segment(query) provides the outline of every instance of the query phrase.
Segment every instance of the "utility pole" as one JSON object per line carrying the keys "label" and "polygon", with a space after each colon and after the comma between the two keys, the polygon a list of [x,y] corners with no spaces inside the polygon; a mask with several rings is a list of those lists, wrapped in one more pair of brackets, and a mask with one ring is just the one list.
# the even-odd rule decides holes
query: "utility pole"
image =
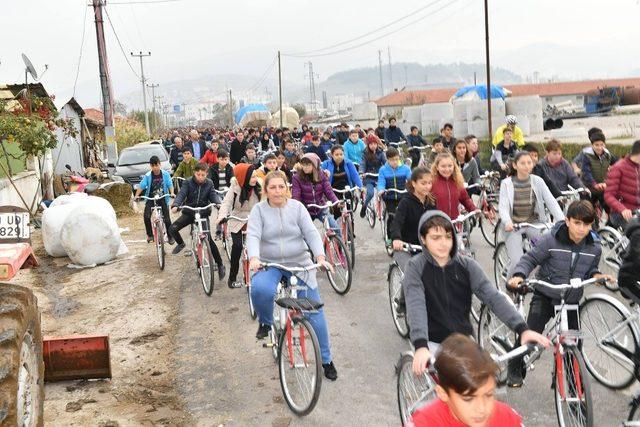
{"label": "utility pole", "polygon": [[384,96],[383,78],[382,67],[382,51],[380,50],[378,50],[379,62],[379,69],[380,85],[381,97]]}
{"label": "utility pole", "polygon": [[279,50],[277,55],[278,63],[278,73],[279,95],[279,110],[280,124],[280,128],[284,127],[283,126],[283,120],[282,99],[282,83],[281,62],[281,54]]}
{"label": "utility pole", "polygon": [[492,128],[492,121],[491,98],[491,90],[490,67],[490,61],[489,38],[489,28],[488,5],[488,0],[484,0],[485,27],[486,50],[486,69],[487,91],[487,98],[488,120],[488,128],[489,136],[491,139],[493,135]]}
{"label": "utility pole", "polygon": [[232,105],[233,101],[232,95],[232,91],[230,88],[228,92],[229,98],[229,103],[228,101],[229,109],[229,114],[230,126],[232,129],[234,124],[233,115],[233,109]]}
{"label": "utility pole", "polygon": [[147,135],[149,136],[151,135],[149,121],[147,106],[146,93],[145,84],[146,86],[146,81],[144,73],[143,62],[143,57],[151,56],[150,52],[143,54],[140,50],[139,54],[133,54],[133,52],[129,53],[134,57],[139,57],[140,61],[141,73],[141,81],[143,97],[144,114],[145,118],[145,124]]}
{"label": "utility pole", "polygon": [[477,74],[474,70],[474,86],[478,85],[477,84]]}
{"label": "utility pole", "polygon": [[105,141],[107,146],[111,146],[115,149],[113,154],[116,159],[118,155],[117,144],[115,137],[115,129],[113,123],[113,97],[108,64],[103,22],[103,16],[102,12],[103,0],[93,0],[94,15],[96,29],[100,82],[101,86],[105,131]]}
{"label": "utility pole", "polygon": [[159,84],[147,84],[146,86],[152,89],[152,98],[153,104],[152,111],[153,121],[153,125],[152,129],[155,131],[157,127],[156,118],[156,103],[155,88],[159,86]]}
{"label": "utility pole", "polygon": [[393,92],[394,88],[393,82],[392,71],[392,64],[391,57],[390,46],[388,46],[388,57],[389,75],[391,92]]}

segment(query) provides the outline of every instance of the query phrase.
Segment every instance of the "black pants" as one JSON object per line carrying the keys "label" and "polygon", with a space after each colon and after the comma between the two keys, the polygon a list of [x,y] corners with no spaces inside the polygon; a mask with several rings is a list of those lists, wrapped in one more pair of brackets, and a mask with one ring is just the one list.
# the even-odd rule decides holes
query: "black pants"
{"label": "black pants", "polygon": [[385,199],[384,201],[387,213],[387,238],[389,238],[389,231],[391,227],[392,222],[399,203],[399,200],[390,199],[388,200]]}
{"label": "black pants", "polygon": [[[175,220],[169,229],[171,235],[175,240],[177,244],[184,244],[184,240],[182,238],[180,234],[180,230],[194,223],[195,217],[191,215],[187,215],[183,213],[179,218]],[[219,251],[212,238],[211,239],[211,234],[209,231],[208,237],[213,257],[217,265],[222,265],[222,260]],[[210,231],[209,217],[205,217],[205,225],[206,229]]]}
{"label": "black pants", "polygon": [[411,160],[411,168],[412,170],[418,167],[420,161],[421,155],[420,151],[416,148],[411,147],[408,151],[409,156]]}
{"label": "black pants", "polygon": [[[151,217],[152,209],[154,205],[153,201],[146,201],[145,207],[143,216],[146,233],[149,238],[153,237],[151,222]],[[163,199],[156,202],[161,208],[166,230],[168,231],[171,226],[171,222],[169,210],[165,200]]]}
{"label": "black pants", "polygon": [[242,242],[242,231],[240,231],[235,233],[231,233],[232,240],[232,244],[230,265],[229,282],[233,282],[236,280],[239,269],[239,265],[243,247]]}

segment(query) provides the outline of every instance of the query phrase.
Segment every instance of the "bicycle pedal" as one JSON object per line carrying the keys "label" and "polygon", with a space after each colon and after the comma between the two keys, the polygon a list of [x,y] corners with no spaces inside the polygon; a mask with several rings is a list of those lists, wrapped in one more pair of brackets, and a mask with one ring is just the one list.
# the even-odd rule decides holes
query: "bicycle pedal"
{"label": "bicycle pedal", "polygon": [[273,348],[277,346],[275,344],[270,342],[271,343],[263,343],[263,348]]}

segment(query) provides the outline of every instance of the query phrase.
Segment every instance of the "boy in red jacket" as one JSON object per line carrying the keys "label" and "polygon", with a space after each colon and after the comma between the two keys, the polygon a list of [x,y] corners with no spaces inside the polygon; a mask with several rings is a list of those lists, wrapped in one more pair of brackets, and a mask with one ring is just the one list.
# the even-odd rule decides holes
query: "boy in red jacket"
{"label": "boy in red jacket", "polygon": [[437,399],[415,412],[406,427],[425,427],[429,426],[448,427],[522,427],[522,417],[507,405],[495,399],[496,382],[495,378],[499,368],[488,353],[480,348],[473,340],[464,335],[456,333],[444,340],[436,356],[435,367],[438,373],[439,383],[436,387]]}
{"label": "boy in red jacket", "polygon": [[640,140],[636,140],[632,146],[631,153],[612,166],[607,176],[604,197],[605,202],[610,209],[610,221],[614,227],[625,226],[628,221],[633,217],[633,211],[640,208]]}

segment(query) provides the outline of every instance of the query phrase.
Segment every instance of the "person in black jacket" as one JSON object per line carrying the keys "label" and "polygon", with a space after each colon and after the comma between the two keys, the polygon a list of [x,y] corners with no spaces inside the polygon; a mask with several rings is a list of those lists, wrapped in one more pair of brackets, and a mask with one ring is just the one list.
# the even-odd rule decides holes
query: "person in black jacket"
{"label": "person in black jacket", "polygon": [[227,189],[230,185],[231,179],[233,176],[233,167],[229,163],[229,154],[225,150],[221,149],[218,152],[218,162],[211,167],[208,172],[208,177],[213,183],[215,189],[219,191]]}
{"label": "person in black jacket", "polygon": [[183,160],[183,155],[182,150],[184,149],[184,145],[183,141],[181,137],[176,137],[174,140],[174,146],[171,150],[170,155],[170,163],[172,167],[172,171],[176,172],[175,171],[179,165]]}
{"label": "person in black jacket", "polygon": [[384,120],[380,119],[378,123],[378,127],[375,130],[376,137],[377,135],[379,139],[384,140],[385,138],[385,133],[386,129],[384,124]]}
{"label": "person in black jacket", "polygon": [[305,147],[304,150],[305,154],[310,153],[314,153],[319,157],[321,162],[327,160],[327,155],[325,147],[321,143],[321,139],[319,135],[313,135],[311,140],[311,144]]}
{"label": "person in black jacket", "polygon": [[199,161],[201,157],[205,155],[207,148],[205,140],[199,136],[199,134],[197,130],[194,129],[190,131],[190,139],[187,143],[185,148],[190,147],[192,153],[194,158]]}
{"label": "person in black jacket", "polygon": [[339,130],[336,133],[336,140],[337,144],[342,145],[349,139],[349,126],[345,123],[341,123]]}
{"label": "person in black jacket", "polygon": [[636,304],[640,304],[640,219],[637,216],[628,223],[625,234],[629,240],[628,248],[622,259],[622,264],[619,271],[618,278],[618,282],[621,292],[624,296],[633,300]]}
{"label": "person in black jacket", "polygon": [[[214,190],[213,182],[207,178],[207,165],[199,163],[195,168],[194,176],[184,182],[179,192],[172,205],[172,210],[175,214],[181,206],[187,206],[196,208],[206,206],[212,203],[219,204],[222,202]],[[179,218],[174,221],[169,229],[169,235],[173,237],[177,244],[172,253],[177,254],[186,246],[180,234],[180,230],[185,227],[194,223],[195,219],[195,213],[188,209],[184,209]],[[208,239],[213,257],[218,267],[218,272],[219,280],[223,280],[225,273],[225,269],[219,251],[212,238],[210,233],[208,233]],[[209,217],[211,213],[211,208],[200,212],[201,216],[206,221],[205,228],[210,231]]]}
{"label": "person in black jacket", "polygon": [[554,197],[555,198],[561,197],[562,193],[554,183],[548,176],[544,170],[544,169],[539,163],[539,152],[536,146],[530,143],[528,143],[523,146],[523,150],[529,152],[534,164],[534,167],[532,171],[533,174],[538,176],[543,179],[545,183]]}
{"label": "person in black jacket", "polygon": [[234,164],[238,164],[241,160],[246,154],[246,147],[247,143],[244,139],[244,134],[242,131],[238,131],[235,139],[231,142],[230,147],[230,161]]}

